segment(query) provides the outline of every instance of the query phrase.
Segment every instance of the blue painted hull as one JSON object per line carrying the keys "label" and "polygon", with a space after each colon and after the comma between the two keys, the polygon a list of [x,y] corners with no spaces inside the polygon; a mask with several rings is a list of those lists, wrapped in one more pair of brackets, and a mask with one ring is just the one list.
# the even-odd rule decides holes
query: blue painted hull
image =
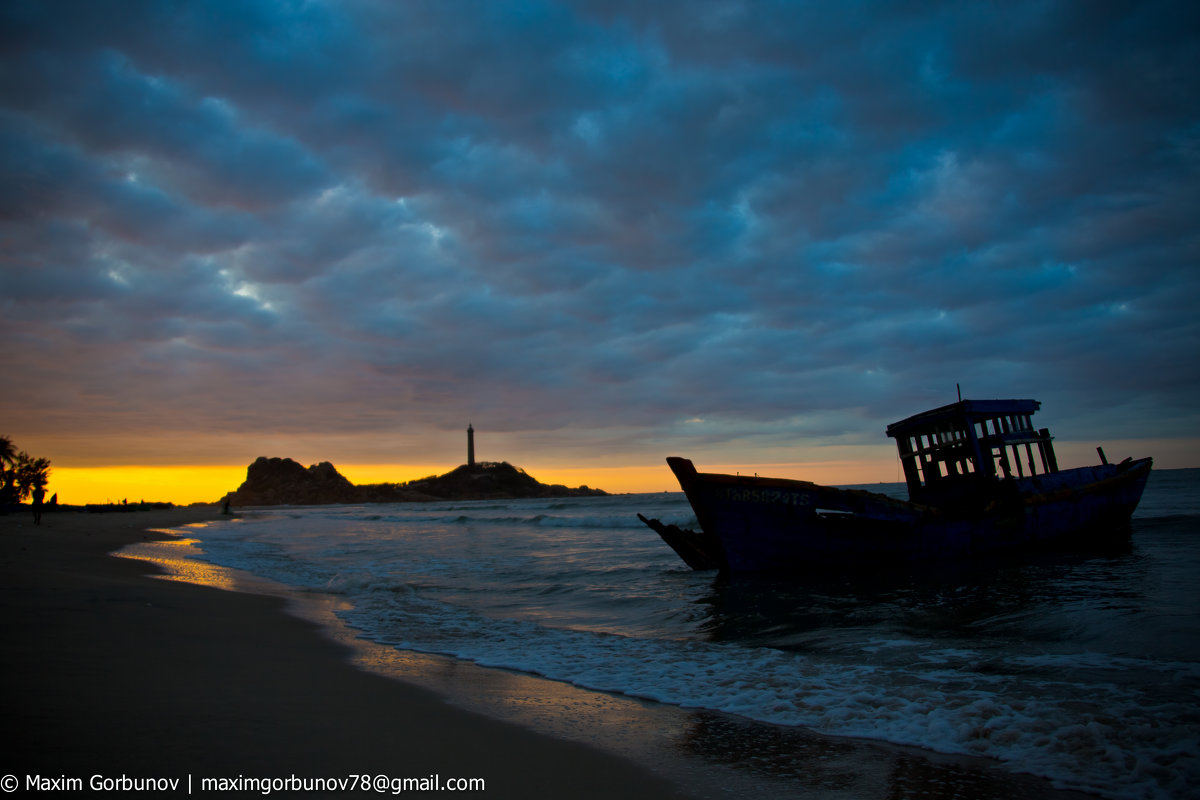
{"label": "blue painted hull", "polygon": [[710,555],[716,567],[733,572],[793,571],[857,568],[975,558],[1035,548],[1113,530],[1127,523],[1140,500],[1151,466],[1151,459],[1066,470],[1047,475],[983,483],[953,507],[930,507],[863,491],[838,489],[804,481],[699,473],[687,459],[667,459],[695,512],[701,531],[684,536],[663,537],[691,564],[691,547]]}

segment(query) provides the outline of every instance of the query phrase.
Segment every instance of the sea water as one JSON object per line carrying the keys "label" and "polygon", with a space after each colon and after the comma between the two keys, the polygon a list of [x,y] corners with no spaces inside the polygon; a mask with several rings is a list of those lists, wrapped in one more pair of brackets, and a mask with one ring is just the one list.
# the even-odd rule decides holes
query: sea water
{"label": "sea water", "polygon": [[[810,578],[724,577],[689,569],[636,514],[695,528],[691,508],[680,493],[579,498],[279,508],[252,513],[234,522],[193,530],[205,559],[306,591],[339,595],[345,622],[379,644],[528,673],[590,689],[688,708],[725,712],[761,722],[989,758],[1069,787],[1115,798],[1200,797],[1200,469],[1153,472],[1127,539],[1088,550],[887,576]],[[863,487],[903,497],[902,485]]]}

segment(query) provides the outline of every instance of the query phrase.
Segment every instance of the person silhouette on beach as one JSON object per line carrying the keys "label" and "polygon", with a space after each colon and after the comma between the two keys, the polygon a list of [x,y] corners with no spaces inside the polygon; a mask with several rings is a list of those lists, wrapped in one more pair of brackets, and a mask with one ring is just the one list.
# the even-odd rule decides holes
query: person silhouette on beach
{"label": "person silhouette on beach", "polygon": [[45,494],[45,488],[39,484],[33,487],[32,496],[32,511],[35,525],[40,524]]}

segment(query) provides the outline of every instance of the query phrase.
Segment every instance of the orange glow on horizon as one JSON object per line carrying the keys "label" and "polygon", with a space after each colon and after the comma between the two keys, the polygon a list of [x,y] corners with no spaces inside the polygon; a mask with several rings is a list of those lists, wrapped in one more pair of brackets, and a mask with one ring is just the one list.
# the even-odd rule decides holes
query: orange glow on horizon
{"label": "orange glow on horizon", "polygon": [[[215,503],[227,493],[236,490],[245,480],[247,466],[172,466],[52,467],[48,493],[57,494],[59,503],[76,505],[130,502],[171,502],[181,506],[196,503]],[[542,483],[576,487],[584,485],[614,494],[677,491],[681,489],[664,460],[662,464],[568,468],[534,464],[526,465],[516,464]],[[697,468],[703,471],[751,474],[755,473],[832,483],[877,482],[857,476],[880,473],[853,462],[825,462],[801,464],[767,464],[753,465],[721,464],[697,461]],[[449,472],[459,465],[353,464],[335,464],[335,468],[353,484],[402,483]]]}
{"label": "orange glow on horizon", "polygon": [[58,494],[58,503],[76,505],[130,502],[171,502],[181,506],[199,503],[215,503],[227,493],[238,488],[245,479],[247,466],[187,466],[181,465],[157,466],[58,467],[51,465],[47,495]]}
{"label": "orange glow on horizon", "polygon": [[[51,467],[48,494],[57,494],[59,503],[74,505],[148,501],[188,505],[194,503],[213,503],[245,482],[247,465],[174,465],[162,466]],[[802,461],[749,462],[744,453],[738,462],[719,452],[677,453],[691,458],[701,472],[754,474],[811,481],[831,485],[890,483],[903,481],[894,451],[881,448],[853,447],[810,448],[808,452],[825,458]],[[509,460],[542,483],[599,488],[613,494],[677,491],[681,490],[665,462],[564,468],[552,462],[518,458]],[[1111,462],[1128,457],[1154,456],[1156,470],[1200,467],[1200,441],[1193,439],[1141,441],[1117,440],[1101,442]],[[353,484],[401,483],[450,472],[459,464],[342,464],[333,461],[335,468]],[[1062,469],[1098,463],[1094,445],[1057,440],[1056,449]]]}
{"label": "orange glow on horizon", "polygon": [[[574,468],[561,468],[545,465],[509,462],[522,469],[543,484],[562,484],[573,488],[583,485],[604,490],[610,493],[631,493],[668,491],[679,491],[679,487],[665,462],[660,466],[637,466]],[[384,464],[340,466],[334,463],[339,472],[354,484],[400,483],[448,473],[460,465],[414,465]]]}
{"label": "orange glow on horizon", "polygon": [[[718,463],[693,458],[697,470],[704,472],[768,476],[811,481],[835,485],[875,483],[895,480],[888,474],[896,472],[892,462],[850,461],[797,462],[752,464]],[[543,483],[566,485],[572,487],[584,485],[614,493],[640,493],[670,491],[680,491],[679,485],[664,459],[662,464],[624,467],[578,468],[526,468],[527,472]]]}

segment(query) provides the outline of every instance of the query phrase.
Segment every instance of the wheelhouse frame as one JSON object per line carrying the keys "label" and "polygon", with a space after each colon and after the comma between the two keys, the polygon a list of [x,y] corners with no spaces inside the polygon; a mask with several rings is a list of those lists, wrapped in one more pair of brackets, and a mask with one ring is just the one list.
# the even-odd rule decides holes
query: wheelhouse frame
{"label": "wheelhouse frame", "polygon": [[1033,427],[1032,416],[1040,407],[1040,401],[1028,399],[1007,400],[965,400],[915,415],[887,426],[886,435],[895,439],[910,496],[913,500],[939,494],[938,489],[989,479],[1022,478],[1059,472],[1049,429]]}

